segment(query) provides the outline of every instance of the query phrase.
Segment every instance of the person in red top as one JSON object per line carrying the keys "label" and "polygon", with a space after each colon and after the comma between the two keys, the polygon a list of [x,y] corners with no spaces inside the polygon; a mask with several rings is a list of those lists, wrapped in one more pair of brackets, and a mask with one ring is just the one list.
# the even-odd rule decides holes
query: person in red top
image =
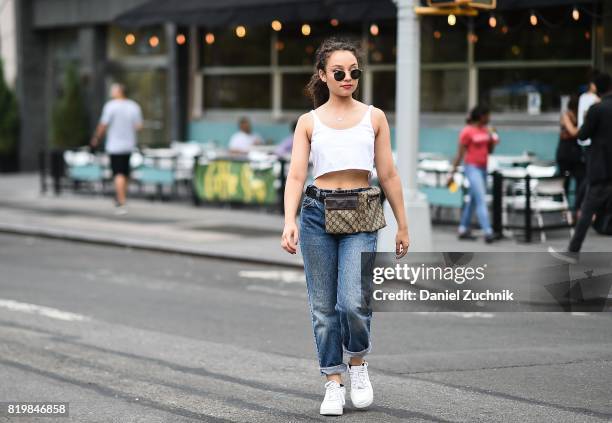
{"label": "person in red top", "polygon": [[489,219],[486,201],[486,185],[488,156],[499,142],[499,138],[496,132],[488,127],[490,116],[489,109],[483,106],[476,106],[471,110],[465,126],[459,136],[459,148],[447,178],[447,186],[453,182],[453,175],[462,159],[464,163],[464,175],[469,183],[469,201],[464,206],[458,231],[458,239],[475,239],[470,230],[470,222],[475,208],[479,223],[485,234],[485,242],[489,243],[495,240]]}

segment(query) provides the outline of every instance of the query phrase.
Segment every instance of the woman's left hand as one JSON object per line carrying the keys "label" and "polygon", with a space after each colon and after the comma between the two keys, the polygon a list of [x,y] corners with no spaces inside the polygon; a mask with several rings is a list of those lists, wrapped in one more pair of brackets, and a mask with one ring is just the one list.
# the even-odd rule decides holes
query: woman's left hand
{"label": "woman's left hand", "polygon": [[409,238],[408,229],[398,229],[395,239],[396,247],[396,259],[403,257],[407,253],[410,242]]}

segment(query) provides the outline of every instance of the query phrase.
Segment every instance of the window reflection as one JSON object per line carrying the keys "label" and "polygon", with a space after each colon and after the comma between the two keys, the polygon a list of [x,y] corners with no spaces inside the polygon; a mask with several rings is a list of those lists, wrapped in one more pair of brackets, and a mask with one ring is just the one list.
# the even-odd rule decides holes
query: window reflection
{"label": "window reflection", "polygon": [[271,79],[269,74],[263,75],[240,75],[218,76],[205,76],[204,81],[204,108],[214,108],[239,109],[243,108],[262,109],[267,109],[271,108],[271,102],[270,89]]}
{"label": "window reflection", "polygon": [[529,93],[538,93],[541,97],[541,112],[554,112],[560,110],[560,96],[565,95],[578,94],[578,89],[588,78],[588,67],[570,67],[562,68],[553,67],[546,69],[539,68],[509,69],[490,69],[479,71],[479,84],[480,100],[489,104],[495,112],[527,112],[527,100]]}
{"label": "window reflection", "polygon": [[309,110],[314,107],[312,102],[304,93],[304,88],[311,78],[311,74],[300,74],[284,74],[282,80],[283,91],[282,102],[282,108],[292,110]]}
{"label": "window reflection", "polygon": [[468,86],[467,71],[463,70],[427,70],[421,72],[421,110],[425,112],[465,112],[467,105],[467,98]]}
{"label": "window reflection", "polygon": [[246,34],[242,39],[236,35],[235,28],[228,28],[216,30],[201,30],[199,39],[203,46],[203,55],[202,64],[205,66],[269,66],[271,62],[270,55],[270,30],[266,27],[259,26],[255,27],[245,26]]}

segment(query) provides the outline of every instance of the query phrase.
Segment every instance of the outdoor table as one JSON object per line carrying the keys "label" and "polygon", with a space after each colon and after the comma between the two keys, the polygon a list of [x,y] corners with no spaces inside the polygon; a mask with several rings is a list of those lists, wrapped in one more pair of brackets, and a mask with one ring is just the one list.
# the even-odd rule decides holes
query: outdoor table
{"label": "outdoor table", "polygon": [[[493,202],[492,207],[493,211],[492,224],[494,232],[499,236],[501,236],[503,228],[516,229],[524,229],[525,233],[525,237],[524,241],[528,243],[532,241],[532,236],[533,232],[532,221],[533,211],[531,201],[531,195],[532,191],[531,184],[533,180],[544,180],[558,177],[547,172],[536,171],[521,167],[514,167],[510,168],[501,168],[496,170],[491,173],[493,177]],[[504,180],[520,181],[524,181],[524,185],[525,207],[524,226],[506,225],[504,226],[502,221],[503,203]]]}

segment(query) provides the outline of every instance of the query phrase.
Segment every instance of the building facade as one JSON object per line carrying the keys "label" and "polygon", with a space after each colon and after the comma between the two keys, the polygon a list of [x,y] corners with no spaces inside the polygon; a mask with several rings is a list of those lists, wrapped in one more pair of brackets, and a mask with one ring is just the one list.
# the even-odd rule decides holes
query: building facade
{"label": "building facade", "polygon": [[[333,34],[354,39],[362,45],[364,74],[357,96],[363,102],[385,109],[392,127],[395,119],[395,57],[396,19],[389,12],[343,20],[343,14],[316,17],[312,20],[282,19],[269,12],[266,21],[221,26],[170,18],[152,2],[133,0],[99,2],[84,0],[23,0],[17,3],[17,83],[23,119],[27,121],[21,136],[21,168],[36,168],[36,152],[47,145],[50,109],[61,88],[62,75],[69,63],[77,64],[85,88],[91,127],[95,125],[111,81],[125,82],[131,95],[142,105],[146,124],[140,142],[159,147],[175,139],[204,141],[213,140],[225,145],[240,116],[248,115],[265,138],[275,143],[289,132],[289,122],[313,107],[302,92],[312,73],[314,52],[322,39]],[[555,142],[559,113],[569,97],[585,89],[591,68],[612,70],[612,7],[609,2],[594,1],[570,2],[561,0],[537,3],[537,7],[524,7],[525,2],[499,1],[496,11],[482,13],[477,17],[424,16],[421,20],[421,146],[444,153],[454,145],[455,132],[463,124],[467,109],[478,103],[490,104],[496,124],[508,131],[508,137],[538,152],[542,142]],[[130,21],[129,16],[154,16],[149,22]]]}

